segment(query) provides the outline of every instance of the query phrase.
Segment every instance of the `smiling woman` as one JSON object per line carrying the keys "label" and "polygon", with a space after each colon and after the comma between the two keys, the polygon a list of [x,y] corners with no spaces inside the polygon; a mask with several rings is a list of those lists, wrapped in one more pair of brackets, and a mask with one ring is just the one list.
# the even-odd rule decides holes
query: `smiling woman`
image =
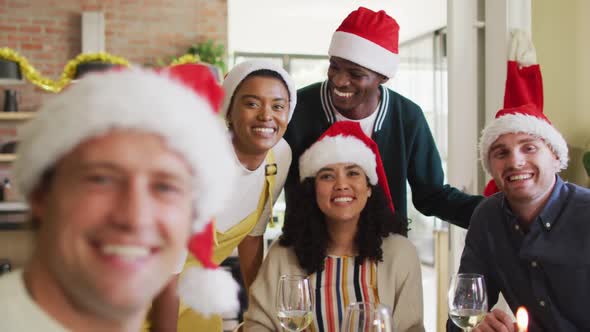
{"label": "smiling woman", "polygon": [[279,74],[270,70],[259,70],[250,74],[240,84],[233,96],[228,110],[227,119],[228,127],[233,133],[232,143],[237,156],[241,163],[250,170],[255,170],[261,164],[269,150],[282,138],[287,126],[289,114],[289,90]]}
{"label": "smiling woman", "polygon": [[[239,255],[239,262],[246,289],[250,286],[262,262],[263,252],[263,235],[271,216],[273,203],[278,197],[284,184],[291,161],[291,149],[282,138],[296,105],[296,89],[289,74],[280,67],[268,61],[248,61],[235,66],[228,74],[223,83],[225,95],[220,113],[226,122],[232,141],[234,156],[233,163],[239,170],[239,177],[229,203],[223,211],[215,216],[216,241],[213,254],[215,264],[222,263],[237,247]],[[221,330],[221,319],[218,315],[207,320],[196,312],[181,306],[178,321],[178,331],[200,331]],[[194,259],[189,257],[184,268],[195,264]]]}
{"label": "smiling woman", "polygon": [[367,176],[361,167],[355,164],[349,163],[338,163],[326,165],[318,172],[315,178],[315,188],[317,205],[325,216],[326,223],[332,227],[341,227],[353,222],[352,229],[356,229],[361,212],[364,208],[372,192]]}
{"label": "smiling woman", "polygon": [[422,319],[422,288],[420,266],[416,250],[407,238],[407,222],[394,210],[376,143],[366,136],[357,122],[341,121],[329,128],[324,135],[303,154],[299,161],[301,180],[294,194],[294,209],[289,209],[285,217],[286,221],[280,241],[272,246],[251,288],[249,306],[245,319],[246,331],[276,331],[281,329],[274,304],[278,280],[281,275],[304,275],[309,278],[314,298],[312,331],[339,331],[343,314],[350,303],[357,302],[384,303],[391,308],[395,331],[424,331]]}

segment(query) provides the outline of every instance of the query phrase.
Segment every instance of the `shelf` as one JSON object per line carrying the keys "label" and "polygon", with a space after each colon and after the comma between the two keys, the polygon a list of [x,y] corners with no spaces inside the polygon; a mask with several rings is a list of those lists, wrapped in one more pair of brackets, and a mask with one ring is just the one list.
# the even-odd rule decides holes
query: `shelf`
{"label": "shelf", "polygon": [[0,121],[22,121],[31,119],[34,115],[34,112],[0,112]]}
{"label": "shelf", "polygon": [[31,229],[33,225],[32,225],[28,216],[29,207],[27,203],[23,202],[0,202],[0,232],[4,231],[8,231],[23,230]]}
{"label": "shelf", "polygon": [[2,163],[13,162],[16,158],[16,154],[4,154],[0,153],[0,163]]}
{"label": "shelf", "polygon": [[16,79],[12,79],[0,78],[0,85],[20,85],[25,84],[25,81],[21,79],[21,80]]}
{"label": "shelf", "polygon": [[27,203],[23,202],[0,202],[0,212],[24,212],[28,211],[28,207]]}

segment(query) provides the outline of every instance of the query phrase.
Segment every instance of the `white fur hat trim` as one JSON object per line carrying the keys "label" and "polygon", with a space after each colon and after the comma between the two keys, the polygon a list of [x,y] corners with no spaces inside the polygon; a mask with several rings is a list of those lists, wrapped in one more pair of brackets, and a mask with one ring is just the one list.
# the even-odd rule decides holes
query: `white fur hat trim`
{"label": "white fur hat trim", "polygon": [[289,115],[288,120],[292,119],[293,112],[295,108],[297,100],[297,95],[296,86],[290,75],[281,67],[267,60],[251,60],[239,64],[232,68],[225,78],[222,85],[225,93],[220,114],[224,120],[225,119],[229,110],[229,106],[237,88],[246,77],[254,71],[266,69],[276,72],[281,76],[287,85],[290,100],[289,103]]}
{"label": "white fur hat trim", "polygon": [[310,148],[303,153],[299,160],[300,182],[306,178],[311,177],[315,177],[318,171],[327,165],[338,163],[353,163],[359,166],[363,169],[372,185],[378,184],[378,178],[376,168],[376,159],[374,154],[366,144],[353,136],[336,135],[338,136],[325,137],[319,141],[315,142]]}
{"label": "white fur hat trim", "polygon": [[489,161],[489,150],[491,146],[501,135],[509,133],[526,133],[543,139],[545,142],[556,155],[560,162],[560,170],[567,168],[568,160],[568,149],[566,141],[560,133],[550,124],[543,120],[533,116],[521,114],[507,114],[493,120],[482,132],[480,143],[480,158],[484,169],[491,175]]}
{"label": "white fur hat trim", "polygon": [[237,174],[230,141],[222,122],[213,112],[207,100],[182,84],[148,70],[132,69],[121,71],[88,75],[43,105],[34,118],[19,130],[18,156],[13,169],[20,192],[29,196],[37,185],[44,172],[54,166],[56,162],[84,141],[104,134],[113,129],[131,129],[160,135],[170,147],[184,157],[194,172],[194,199],[197,218],[193,224],[193,231],[200,231],[208,219],[223,208],[233,189]]}
{"label": "white fur hat trim", "polygon": [[383,75],[388,78],[394,77],[397,71],[399,63],[399,55],[390,51],[375,43],[358,35],[341,31],[336,31],[333,35],[328,53],[331,56],[339,57],[357,64]]}

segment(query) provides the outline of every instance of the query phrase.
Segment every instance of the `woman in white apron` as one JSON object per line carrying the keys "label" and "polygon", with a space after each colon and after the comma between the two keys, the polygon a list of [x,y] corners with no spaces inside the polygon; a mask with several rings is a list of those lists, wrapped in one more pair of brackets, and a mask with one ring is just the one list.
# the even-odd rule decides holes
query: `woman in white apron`
{"label": "woman in white apron", "polygon": [[[230,132],[235,154],[235,162],[240,170],[240,176],[232,198],[224,212],[215,217],[216,238],[213,259],[214,263],[219,264],[229,256],[237,247],[242,274],[246,288],[252,283],[261,264],[263,256],[263,235],[268,222],[272,222],[272,207],[284,185],[291,161],[291,150],[283,137],[296,104],[296,88],[289,74],[280,67],[268,61],[255,60],[241,63],[234,67],[227,75],[223,83],[225,95],[220,113],[225,121]],[[205,318],[181,303],[178,318],[178,331],[221,331],[221,319],[218,315]],[[184,268],[199,264],[190,254]]]}

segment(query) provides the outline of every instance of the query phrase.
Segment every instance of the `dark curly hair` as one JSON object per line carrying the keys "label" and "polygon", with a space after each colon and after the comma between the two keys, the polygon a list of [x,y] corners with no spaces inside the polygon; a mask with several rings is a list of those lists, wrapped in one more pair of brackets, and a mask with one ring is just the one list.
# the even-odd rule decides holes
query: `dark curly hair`
{"label": "dark curly hair", "polygon": [[[324,215],[317,204],[314,178],[307,178],[302,182],[291,192],[292,202],[287,208],[283,229],[283,233],[279,239],[279,245],[286,247],[293,247],[300,266],[309,274],[323,271],[329,237]],[[377,262],[383,260],[383,253],[381,247],[384,238],[391,234],[400,234],[407,237],[407,220],[400,215],[391,211],[388,201],[382,188],[378,186],[371,186],[372,194],[368,199],[367,203],[360,216],[357,233],[355,237],[355,244],[358,250],[359,259],[369,259]]]}

